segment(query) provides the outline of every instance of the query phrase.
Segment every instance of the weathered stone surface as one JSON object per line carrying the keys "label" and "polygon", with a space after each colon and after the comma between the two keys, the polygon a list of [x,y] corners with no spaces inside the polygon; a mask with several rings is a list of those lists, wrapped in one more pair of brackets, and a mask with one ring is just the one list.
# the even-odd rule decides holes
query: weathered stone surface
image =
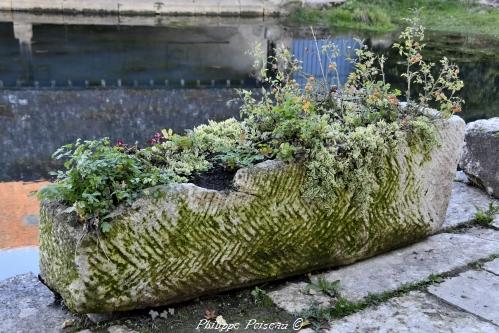
{"label": "weathered stone surface", "polygon": [[313,329],[309,328],[304,328],[306,329],[302,329],[298,332],[301,333],[315,333],[315,331]]}
{"label": "weathered stone surface", "polygon": [[499,205],[499,201],[487,195],[484,191],[460,182],[454,182],[451,196],[443,228],[447,228],[452,227],[471,221],[474,217],[478,209],[486,210],[491,202],[495,205]]}
{"label": "weathered stone surface", "polygon": [[339,5],[345,2],[345,0],[302,0],[302,5],[307,7],[316,8],[320,8],[329,7],[335,5]]}
{"label": "weathered stone surface", "polygon": [[485,271],[475,271],[471,270],[463,273],[458,276],[449,279],[440,284],[429,287],[428,291],[449,303],[463,309],[495,324],[499,326],[499,276]]}
{"label": "weathered stone surface", "polygon": [[54,294],[41,284],[33,273],[29,273],[4,280],[0,282],[0,332],[5,332],[28,333],[34,332],[41,333],[52,333],[61,331],[61,326],[65,320],[73,319],[72,315],[65,311],[58,305],[54,304]]}
{"label": "weathered stone surface", "polygon": [[496,259],[492,261],[487,263],[484,265],[484,269],[494,274],[499,275],[499,259]]}
{"label": "weathered stone surface", "polygon": [[471,314],[456,309],[448,305],[434,297],[426,293],[418,292],[412,292],[402,297],[392,299],[376,307],[370,308],[338,320],[331,323],[331,329],[326,332],[331,333],[350,333],[354,332],[359,333],[375,332],[420,333],[441,333],[445,332],[450,333],[490,333],[499,332],[499,327],[475,317]]}
{"label": "weathered stone surface", "polygon": [[486,190],[489,194],[499,198],[499,117],[486,120],[480,120],[466,124],[466,137],[465,135],[466,144],[460,162],[460,166],[468,176],[470,180],[478,186]]}
{"label": "weathered stone surface", "polygon": [[497,8],[499,8],[499,0],[479,0],[478,2],[482,5]]}
{"label": "weathered stone surface", "polygon": [[492,222],[492,226],[499,229],[499,214],[497,214],[494,216],[494,220]]}
{"label": "weathered stone surface", "polygon": [[441,145],[432,152],[429,161],[423,162],[423,156],[405,146],[399,147],[400,153],[386,164],[388,176],[374,195],[375,201],[367,217],[359,214],[348,193],[342,193],[337,201],[330,203],[305,201],[301,195],[305,177],[302,166],[275,161],[267,161],[252,167],[239,170],[234,179],[235,190],[224,192],[205,189],[191,184],[180,184],[170,187],[159,187],[166,193],[162,199],[147,197],[137,200],[131,208],[116,212],[111,232],[99,238],[93,233],[85,233],[82,226],[73,215],[61,213],[64,207],[54,203],[44,203],[41,214],[41,233],[40,244],[41,274],[46,282],[62,295],[69,308],[81,312],[103,312],[162,305],[192,298],[201,295],[298,274],[320,268],[346,264],[419,240],[439,229],[444,219],[464,131],[464,122],[457,116],[438,124]]}
{"label": "weathered stone surface", "polygon": [[464,172],[465,171],[457,171],[455,176],[454,181],[463,183],[468,184],[470,183],[470,181],[469,179]]}
{"label": "weathered stone surface", "polygon": [[323,308],[328,308],[332,306],[334,300],[330,297],[319,292],[312,294],[310,294],[307,290],[308,283],[304,282],[291,282],[275,291],[268,292],[269,296],[276,305],[290,313],[298,314],[310,308],[311,303]]}
{"label": "weathered stone surface", "polygon": [[[491,230],[476,229],[467,234],[450,234],[446,233],[435,235],[420,243],[351,265],[327,272],[321,275],[329,282],[340,280],[340,295],[352,301],[359,301],[370,294],[377,294],[398,289],[405,284],[418,283],[433,274],[441,274],[461,268],[474,261],[499,253],[499,232]],[[275,304],[289,312],[294,313],[304,310],[317,300],[312,296],[302,292],[305,284],[289,284],[268,294]],[[316,280],[319,276],[313,276],[312,281]],[[321,300],[321,304],[327,304],[325,300]]]}

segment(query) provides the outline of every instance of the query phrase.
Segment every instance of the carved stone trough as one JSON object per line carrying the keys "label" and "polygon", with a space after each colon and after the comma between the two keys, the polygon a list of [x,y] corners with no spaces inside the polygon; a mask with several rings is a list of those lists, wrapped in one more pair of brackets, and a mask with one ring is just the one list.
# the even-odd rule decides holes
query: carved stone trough
{"label": "carved stone trough", "polygon": [[401,144],[397,157],[385,163],[389,175],[386,181],[379,183],[368,216],[363,219],[355,214],[356,208],[349,200],[349,193],[344,193],[337,202],[306,202],[300,194],[304,181],[304,170],[301,166],[277,161],[268,161],[238,171],[234,179],[234,190],[224,192],[205,189],[189,183],[162,188],[166,195],[159,199],[145,197],[136,201],[133,206],[116,212],[110,233],[99,237],[94,232],[86,233],[74,213],[64,213],[61,203],[43,202],[41,212],[40,258],[41,276],[47,285],[61,295],[70,309],[83,313],[119,311],[163,305],[187,300],[203,295],[278,279],[318,269],[347,264],[417,241],[437,231],[443,223],[451,192],[451,187],[464,137],[464,121],[456,116],[440,121],[437,127],[441,145],[434,149],[429,160]]}

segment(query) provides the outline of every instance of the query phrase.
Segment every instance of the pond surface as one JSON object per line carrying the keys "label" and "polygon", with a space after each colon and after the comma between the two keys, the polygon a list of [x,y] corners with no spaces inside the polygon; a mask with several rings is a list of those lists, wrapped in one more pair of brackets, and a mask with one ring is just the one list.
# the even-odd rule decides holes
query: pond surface
{"label": "pond surface", "polygon": [[[228,100],[236,97],[233,88],[257,89],[258,83],[253,79],[252,58],[245,52],[259,42],[267,52],[275,45],[286,45],[302,62],[305,70],[309,75],[321,76],[321,63],[314,52],[315,43],[306,29],[282,27],[278,21],[219,18],[187,19],[178,18],[165,22],[150,18],[135,18],[116,24],[116,18],[94,17],[68,18],[22,15],[12,22],[12,18],[0,16],[0,279],[28,271],[37,272],[38,201],[29,194],[45,184],[49,170],[57,167],[49,156],[58,147],[79,137],[87,139],[109,136],[113,140],[122,139],[128,142],[145,142],[159,129],[170,128],[179,131],[212,120],[220,120],[238,115],[237,103],[227,104]],[[499,116],[499,40],[475,37],[429,33],[426,55],[434,60],[445,55],[460,65],[465,85],[463,96],[467,101],[462,115],[467,121]],[[395,34],[383,36],[363,36],[369,46],[390,56],[387,68],[388,79],[399,85],[397,78],[402,69],[391,47]],[[354,31],[332,35],[332,40],[347,54],[357,45]],[[338,60],[340,81],[344,82],[352,69],[346,55]]]}

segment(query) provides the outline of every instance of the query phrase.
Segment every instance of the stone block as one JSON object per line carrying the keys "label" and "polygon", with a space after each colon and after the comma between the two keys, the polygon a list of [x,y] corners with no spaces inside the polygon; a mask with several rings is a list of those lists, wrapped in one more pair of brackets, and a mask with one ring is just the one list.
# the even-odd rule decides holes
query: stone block
{"label": "stone block", "polygon": [[342,193],[336,202],[309,202],[302,195],[305,178],[305,171],[300,165],[274,161],[268,161],[237,171],[234,180],[234,190],[215,191],[188,184],[157,187],[166,194],[160,199],[144,196],[128,208],[118,209],[113,215],[111,231],[105,235],[85,231],[84,226],[75,215],[62,213],[66,207],[57,202],[44,202],[41,211],[40,262],[41,274],[48,285],[61,294],[69,308],[81,313],[119,311],[170,304],[207,294],[260,283],[323,268],[351,263],[419,240],[439,230],[444,220],[464,132],[464,122],[457,116],[437,123],[437,132],[441,141],[427,160],[419,153],[402,144],[392,160],[386,162],[387,176],[374,193],[378,201],[367,215],[355,214],[357,210],[350,193]]}

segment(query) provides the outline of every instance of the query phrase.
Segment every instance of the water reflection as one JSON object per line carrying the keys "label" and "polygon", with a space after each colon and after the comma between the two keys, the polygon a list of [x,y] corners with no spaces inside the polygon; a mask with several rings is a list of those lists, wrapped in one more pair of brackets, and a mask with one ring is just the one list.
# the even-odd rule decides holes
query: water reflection
{"label": "water reflection", "polygon": [[1,79],[5,87],[75,87],[111,85],[148,86],[162,86],[180,84],[181,80],[185,82],[195,82],[199,80],[205,84],[225,85],[228,79],[233,83],[252,82],[250,74],[252,69],[253,59],[243,51],[252,48],[255,43],[266,41],[267,24],[254,23],[224,26],[184,27],[115,26],[32,24],[28,22],[0,23],[0,59]]}
{"label": "water reflection", "polygon": [[39,213],[39,201],[31,194],[43,186],[48,182],[0,182],[0,280],[19,274],[29,272],[38,273],[38,257]]}
{"label": "water reflection", "polygon": [[4,182],[0,184],[0,249],[5,248],[13,248],[31,246],[38,244],[38,224],[39,202],[31,193],[47,183],[45,182]]}
{"label": "water reflection", "polygon": [[149,89],[108,89],[104,90],[88,89],[84,90],[24,90],[0,92],[0,106],[5,106],[0,113],[0,180],[34,180],[48,177],[48,172],[60,166],[50,156],[58,147],[69,142],[73,142],[78,138],[88,139],[109,137],[114,141],[121,139],[128,143],[145,142],[157,131],[163,128],[170,128],[179,132],[210,120],[219,120],[238,115],[238,107],[236,103],[228,105],[227,101],[237,96],[232,89],[179,89],[171,90]]}
{"label": "water reflection", "polygon": [[[305,76],[300,74],[295,76],[295,80],[303,86],[306,84],[307,76],[313,76],[319,78],[325,77],[331,85],[343,85],[347,82],[348,75],[355,69],[350,59],[355,59],[354,50],[360,46],[359,42],[355,40],[353,36],[340,36],[335,38],[321,39],[317,40],[311,39],[297,38],[293,39],[292,48],[293,56],[301,61],[301,65]],[[333,71],[328,68],[328,63],[335,61],[337,70]]]}
{"label": "water reflection", "polygon": [[8,249],[4,250],[0,249],[0,280],[1,280],[20,274],[31,272],[38,274],[39,270],[38,263],[38,247],[35,246],[31,247],[26,247],[15,249]]}

